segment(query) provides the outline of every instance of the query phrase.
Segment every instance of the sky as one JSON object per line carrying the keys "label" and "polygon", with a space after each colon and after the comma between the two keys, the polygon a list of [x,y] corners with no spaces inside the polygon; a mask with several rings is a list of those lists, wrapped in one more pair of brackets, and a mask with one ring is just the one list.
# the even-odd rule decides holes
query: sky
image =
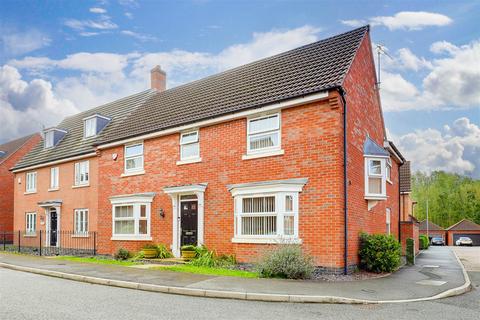
{"label": "sky", "polygon": [[217,1],[202,0],[168,1],[107,0],[103,1],[19,1],[1,0],[0,5],[0,143],[55,125],[64,117],[149,88],[149,70],[158,64],[167,72],[167,84],[169,88],[365,25],[370,24],[373,47],[380,45],[385,53],[381,58],[381,98],[388,135],[412,163],[413,169],[422,171],[443,170],[480,178],[480,29],[477,24],[480,1]]}

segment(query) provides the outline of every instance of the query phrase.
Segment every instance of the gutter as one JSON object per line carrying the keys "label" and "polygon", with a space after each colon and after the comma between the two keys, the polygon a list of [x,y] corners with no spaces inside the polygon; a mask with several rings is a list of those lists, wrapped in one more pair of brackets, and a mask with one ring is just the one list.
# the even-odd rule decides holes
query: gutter
{"label": "gutter", "polygon": [[348,184],[347,169],[347,111],[346,92],[342,86],[337,89],[341,97],[344,106],[343,115],[343,151],[344,183],[344,274],[347,275],[348,273],[348,192],[347,188]]}

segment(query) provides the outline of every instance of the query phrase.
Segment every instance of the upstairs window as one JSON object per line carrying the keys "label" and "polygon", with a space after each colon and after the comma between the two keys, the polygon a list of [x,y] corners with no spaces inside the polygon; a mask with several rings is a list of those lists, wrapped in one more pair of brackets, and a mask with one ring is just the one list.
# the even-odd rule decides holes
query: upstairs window
{"label": "upstairs window", "polygon": [[387,182],[392,183],[391,177],[391,173],[392,165],[391,159],[387,159],[386,168],[386,178]]}
{"label": "upstairs window", "polygon": [[95,118],[90,118],[85,120],[84,131],[85,138],[92,137],[90,136],[94,136],[97,134],[96,129],[96,118],[94,117]]}
{"label": "upstairs window", "polygon": [[251,119],[248,120],[247,135],[247,149],[248,153],[258,153],[271,150],[275,150],[280,148],[280,114],[275,114]]}
{"label": "upstairs window", "polygon": [[381,158],[365,157],[365,198],[373,200],[382,200],[386,198],[386,158]]}
{"label": "upstairs window", "polygon": [[54,146],[54,131],[48,131],[46,132],[45,133],[45,138],[44,142],[45,144],[45,148],[50,148]]}
{"label": "upstairs window", "polygon": [[84,161],[82,162],[75,163],[75,186],[89,185],[89,161]]}
{"label": "upstairs window", "polygon": [[58,189],[59,187],[59,168],[57,167],[53,167],[52,169],[51,167],[50,182],[50,189]]}
{"label": "upstairs window", "polygon": [[143,171],[144,167],[144,147],[143,143],[134,144],[125,146],[125,173],[133,173]]}
{"label": "upstairs window", "polygon": [[198,159],[200,156],[199,133],[197,130],[192,132],[182,133],[180,139],[180,156],[181,160],[185,160]]}
{"label": "upstairs window", "polygon": [[37,172],[28,172],[26,175],[26,191],[27,193],[36,192],[37,180]]}

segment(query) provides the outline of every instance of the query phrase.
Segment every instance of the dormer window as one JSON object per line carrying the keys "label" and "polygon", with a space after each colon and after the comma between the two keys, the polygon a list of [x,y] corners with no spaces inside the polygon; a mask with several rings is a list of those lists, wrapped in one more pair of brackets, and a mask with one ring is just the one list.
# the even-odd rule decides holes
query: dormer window
{"label": "dormer window", "polygon": [[52,148],[58,144],[64,137],[67,133],[67,131],[56,128],[49,128],[51,129],[46,129],[44,132],[44,147],[47,148]]}
{"label": "dormer window", "polygon": [[390,156],[388,152],[369,137],[367,137],[364,144],[364,155],[365,181],[364,185],[365,189],[365,198],[369,203],[369,208],[373,207],[378,200],[386,200],[387,197],[386,192],[386,182],[390,173],[390,167],[386,167],[391,163],[389,162]]}
{"label": "dormer window", "polygon": [[100,115],[97,114],[90,116],[83,119],[84,121],[84,138],[94,137],[94,136],[98,135],[109,122],[111,119],[107,117]]}

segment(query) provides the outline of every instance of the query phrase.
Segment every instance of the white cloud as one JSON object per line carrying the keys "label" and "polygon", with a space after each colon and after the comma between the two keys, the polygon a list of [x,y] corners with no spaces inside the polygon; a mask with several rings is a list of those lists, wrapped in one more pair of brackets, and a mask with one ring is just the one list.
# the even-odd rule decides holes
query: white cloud
{"label": "white cloud", "polygon": [[[421,90],[412,90],[413,84],[399,74],[392,74],[382,69],[382,88],[381,93],[385,110],[390,111],[399,111],[415,109],[443,109],[480,107],[480,59],[480,42],[476,41],[466,45],[458,47],[446,42],[437,42],[432,45],[431,50],[436,53],[442,53],[446,56],[429,61],[415,56],[408,51],[404,51],[403,58],[400,53],[398,60],[384,66],[386,70],[393,67],[401,65],[404,69],[417,70],[424,68],[429,70],[428,74],[423,78]],[[405,90],[408,86],[409,90]]]}
{"label": "white cloud", "polygon": [[43,47],[50,45],[51,39],[45,34],[37,30],[33,29],[21,32],[4,28],[0,28],[0,44],[2,48],[2,51],[5,56],[12,56],[19,55],[34,51]]}
{"label": "white cloud", "polygon": [[150,41],[156,41],[157,39],[156,37],[151,35],[138,33],[130,30],[123,30],[122,29],[121,34],[132,37],[143,42]]}
{"label": "white cloud", "polygon": [[103,14],[107,12],[104,8],[94,7],[93,7],[89,9],[90,12],[98,14]]}
{"label": "white cloud", "polygon": [[421,11],[401,11],[392,16],[380,16],[372,17],[367,20],[356,19],[348,20],[341,20],[342,23],[346,25],[356,27],[368,23],[373,26],[384,26],[391,30],[403,29],[411,31],[414,30],[420,30],[426,27],[433,26],[443,26],[451,24],[454,21],[446,15],[436,13]]}
{"label": "white cloud", "polygon": [[130,12],[125,12],[124,15],[129,19],[133,19],[133,14]]}
{"label": "white cloud", "polygon": [[36,131],[41,130],[42,125],[48,126],[53,125],[65,116],[74,113],[78,111],[70,100],[56,97],[51,83],[47,81],[39,79],[35,79],[29,82],[22,80],[21,76],[17,69],[7,65],[5,66],[0,67],[0,112],[2,119],[0,129],[0,137],[6,140]]}
{"label": "white cloud", "polygon": [[95,20],[88,19],[84,20],[72,19],[68,19],[64,21],[64,25],[73,29],[77,31],[83,31],[87,29],[104,30],[109,30],[118,28],[118,25],[111,21],[110,17],[105,15],[101,15],[99,19]]}
{"label": "white cloud", "polygon": [[[230,46],[216,54],[178,50],[160,52],[119,54],[82,52],[69,55],[62,59],[51,59],[47,57],[26,57],[22,59],[8,61],[9,66],[3,67],[15,71],[19,80],[21,78],[15,67],[30,74],[41,74],[43,78],[47,78],[58,70],[63,69],[69,71],[69,77],[58,79],[54,75],[50,76],[55,85],[42,79],[45,89],[53,101],[47,105],[63,110],[61,114],[69,114],[105,103],[149,88],[150,69],[159,63],[168,75],[168,86],[171,87],[201,78],[220,71],[300,46],[317,40],[318,29],[310,26],[306,26],[289,30],[276,30],[264,33],[255,33],[249,42]],[[0,132],[2,137],[12,138],[24,130],[23,120],[32,122],[31,128],[38,128],[31,119],[42,119],[47,118],[54,123],[60,120],[60,116],[48,118],[49,111],[40,108],[43,112],[42,117],[37,117],[37,111],[32,107],[20,112],[16,109],[20,107],[17,103],[14,108],[9,101],[8,107],[2,107],[2,111],[9,124],[8,129]]]}
{"label": "white cloud", "polygon": [[433,129],[417,130],[397,138],[399,147],[402,152],[412,163],[414,170],[419,170],[429,172],[435,170],[441,170],[463,174],[468,174],[477,178],[480,178],[480,127],[472,122],[467,118],[463,117],[456,120],[450,125],[448,125],[441,131]]}

